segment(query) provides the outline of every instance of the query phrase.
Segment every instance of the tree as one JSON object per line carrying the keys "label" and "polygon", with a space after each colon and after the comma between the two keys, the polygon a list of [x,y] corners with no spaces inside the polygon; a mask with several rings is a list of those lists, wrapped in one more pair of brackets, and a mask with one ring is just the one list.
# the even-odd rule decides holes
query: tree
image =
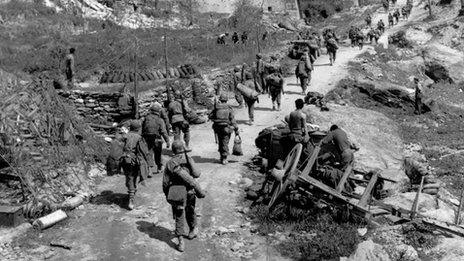
{"label": "tree", "polygon": [[461,8],[459,12],[458,16],[464,16],[464,0],[460,0],[461,4]]}

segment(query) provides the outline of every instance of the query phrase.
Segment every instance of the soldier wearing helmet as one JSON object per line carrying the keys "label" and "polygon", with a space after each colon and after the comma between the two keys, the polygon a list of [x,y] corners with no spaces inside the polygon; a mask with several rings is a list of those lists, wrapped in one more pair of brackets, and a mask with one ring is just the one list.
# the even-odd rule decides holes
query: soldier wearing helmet
{"label": "soldier wearing helmet", "polygon": [[267,93],[267,88],[265,84],[264,77],[265,79],[265,64],[262,58],[262,56],[261,54],[257,54],[256,57],[255,68],[257,80],[256,80],[260,86],[264,93]]}
{"label": "soldier wearing helmet", "polygon": [[148,150],[147,145],[144,140],[139,134],[140,128],[142,127],[139,121],[133,120],[129,125],[130,130],[123,138],[123,153],[121,159],[121,163],[126,179],[126,184],[128,191],[128,210],[133,210],[135,203],[135,196],[137,188],[137,183],[144,181],[148,175],[148,168],[147,164],[148,154]]}
{"label": "soldier wearing helmet", "polygon": [[174,95],[175,95],[175,99],[170,102],[168,108],[168,114],[174,134],[174,139],[179,141],[181,137],[181,133],[183,133],[183,140],[186,146],[189,147],[190,137],[190,130],[189,123],[187,120],[187,116],[190,111],[188,106],[184,100],[183,102],[181,95],[182,95],[180,91],[176,91]]}
{"label": "soldier wearing helmet", "polygon": [[174,156],[167,162],[163,178],[163,190],[168,202],[172,205],[173,216],[175,220],[175,234],[178,240],[177,249],[182,253],[185,249],[183,238],[184,232],[184,218],[189,228],[189,232],[187,238],[191,240],[197,237],[198,232],[197,219],[195,211],[196,198],[205,198],[205,193],[199,184],[196,180],[200,175],[200,173],[196,167],[193,159],[185,153],[185,149],[182,141],[176,139],[172,144],[172,151]]}
{"label": "soldier wearing helmet", "polygon": [[[150,108],[150,112],[145,118],[142,125],[142,136],[145,140],[147,144],[148,148],[148,165],[150,169],[150,173],[157,174],[162,170],[162,157],[163,138],[166,143],[169,149],[169,138],[165,123],[165,122],[160,116],[162,109],[161,105],[157,103]],[[154,167],[156,162],[156,168]]]}
{"label": "soldier wearing helmet", "polygon": [[229,143],[231,135],[234,131],[237,136],[238,134],[238,127],[235,121],[234,112],[231,106],[227,104],[228,98],[227,93],[222,93],[219,98],[219,103],[216,104],[212,112],[210,113],[209,117],[213,122],[213,130],[217,136],[218,146],[218,150],[220,154],[220,160],[223,165],[228,164],[227,158],[229,154]]}

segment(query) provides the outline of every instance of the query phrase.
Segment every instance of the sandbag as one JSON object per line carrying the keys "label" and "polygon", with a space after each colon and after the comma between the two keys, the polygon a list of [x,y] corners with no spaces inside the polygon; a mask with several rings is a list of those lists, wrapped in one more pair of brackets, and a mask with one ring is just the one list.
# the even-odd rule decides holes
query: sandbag
{"label": "sandbag", "polygon": [[281,28],[282,28],[292,31],[297,31],[297,29],[288,21],[283,21],[279,23],[278,22],[278,26]]}
{"label": "sandbag", "polygon": [[157,78],[153,72],[147,72],[146,74],[148,78],[150,81],[157,80]]}
{"label": "sandbag", "polygon": [[166,70],[167,69],[163,69],[161,70],[160,71],[160,72],[163,76],[165,78],[169,78],[169,76]]}
{"label": "sandbag", "polygon": [[138,74],[140,78],[138,79],[141,81],[147,81],[149,80],[146,74],[146,72],[142,72],[138,73]]}
{"label": "sandbag", "polygon": [[108,82],[109,74],[106,72],[105,71],[100,80],[100,83],[104,83]]}
{"label": "sandbag", "polygon": [[232,154],[236,156],[242,156],[243,154],[241,143],[242,143],[241,137],[238,135],[236,135],[234,141],[233,151]]}
{"label": "sandbag", "polygon": [[175,73],[173,68],[171,67],[169,68],[168,69],[170,78],[175,78]]}
{"label": "sandbag", "polygon": [[165,78],[161,71],[157,70],[155,72],[158,78],[160,79],[164,79]]}
{"label": "sandbag", "polygon": [[115,72],[116,76],[114,79],[115,84],[116,83],[119,83],[123,81],[124,77],[124,74],[121,72]]}
{"label": "sandbag", "polygon": [[178,68],[173,68],[176,79],[177,78],[181,77],[180,76],[180,74]]}
{"label": "sandbag", "polygon": [[180,69],[184,75],[188,76],[189,75],[191,74],[189,72],[186,65],[184,65],[180,67]]}
{"label": "sandbag", "polygon": [[181,78],[187,78],[187,73],[186,75],[182,69],[182,67],[179,67],[178,70],[179,73]]}
{"label": "sandbag", "polygon": [[187,65],[184,65],[186,70],[187,70],[188,74],[195,74],[193,66],[189,64],[185,64]]}
{"label": "sandbag", "polygon": [[257,91],[250,88],[240,83],[237,85],[237,89],[241,94],[249,99],[258,99],[259,93]]}

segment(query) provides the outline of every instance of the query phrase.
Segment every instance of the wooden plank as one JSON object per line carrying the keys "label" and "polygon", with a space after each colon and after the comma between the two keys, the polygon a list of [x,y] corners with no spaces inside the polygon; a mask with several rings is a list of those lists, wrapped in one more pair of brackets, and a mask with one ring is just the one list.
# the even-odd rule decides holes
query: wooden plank
{"label": "wooden plank", "polygon": [[321,149],[321,145],[317,145],[314,150],[307,164],[303,170],[302,169],[301,174],[300,176],[305,179],[307,179],[310,177],[309,175],[313,167],[316,160]]}
{"label": "wooden plank", "polygon": [[308,189],[312,190],[316,189],[321,191],[331,197],[332,197],[331,202],[333,203],[337,202],[341,202],[350,206],[355,210],[361,213],[366,217],[370,216],[368,209],[356,203],[356,201],[346,197],[334,189],[314,178],[309,176],[307,177],[300,176],[298,179],[298,182],[301,182],[304,189]]}
{"label": "wooden plank", "polygon": [[413,205],[411,211],[411,219],[414,219],[418,210],[419,201],[422,189],[424,184],[425,176],[422,176],[420,186],[416,194],[415,201],[414,199]]}
{"label": "wooden plank", "polygon": [[460,226],[458,226],[444,222],[439,221],[428,218],[423,218],[422,221],[425,224],[430,225],[440,230],[442,230],[459,236],[464,237],[464,228]]}
{"label": "wooden plank", "polygon": [[358,204],[361,206],[365,207],[369,204],[368,203],[372,196],[372,192],[374,188],[377,181],[379,175],[378,172],[375,172],[371,178]]}
{"label": "wooden plank", "polygon": [[344,173],[344,174],[341,179],[337,186],[336,190],[341,193],[343,190],[346,182],[348,178],[351,173],[353,168],[352,164],[349,164]]}

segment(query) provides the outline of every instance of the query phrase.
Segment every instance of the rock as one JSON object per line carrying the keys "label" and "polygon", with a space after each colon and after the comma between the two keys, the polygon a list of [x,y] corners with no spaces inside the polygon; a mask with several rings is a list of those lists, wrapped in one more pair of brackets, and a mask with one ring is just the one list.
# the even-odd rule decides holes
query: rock
{"label": "rock", "polygon": [[242,178],[239,183],[239,186],[245,189],[246,189],[252,186],[253,185],[253,181],[251,179],[247,178]]}
{"label": "rock", "polygon": [[364,236],[367,232],[368,231],[367,228],[361,228],[357,229],[358,233],[360,236]]}
{"label": "rock", "polygon": [[397,249],[401,252],[400,256],[402,257],[401,260],[408,261],[414,261],[419,260],[418,254],[416,250],[412,246],[408,245],[401,245],[399,249]]}
{"label": "rock", "polygon": [[388,254],[383,248],[381,245],[375,243],[370,239],[368,240],[363,242],[358,245],[356,250],[351,256],[347,258],[343,258],[343,260],[350,261],[358,261],[362,260],[365,261],[389,261],[391,260],[388,255]]}
{"label": "rock", "polygon": [[259,198],[258,194],[253,190],[248,190],[246,196],[247,199],[251,200],[255,200]]}

